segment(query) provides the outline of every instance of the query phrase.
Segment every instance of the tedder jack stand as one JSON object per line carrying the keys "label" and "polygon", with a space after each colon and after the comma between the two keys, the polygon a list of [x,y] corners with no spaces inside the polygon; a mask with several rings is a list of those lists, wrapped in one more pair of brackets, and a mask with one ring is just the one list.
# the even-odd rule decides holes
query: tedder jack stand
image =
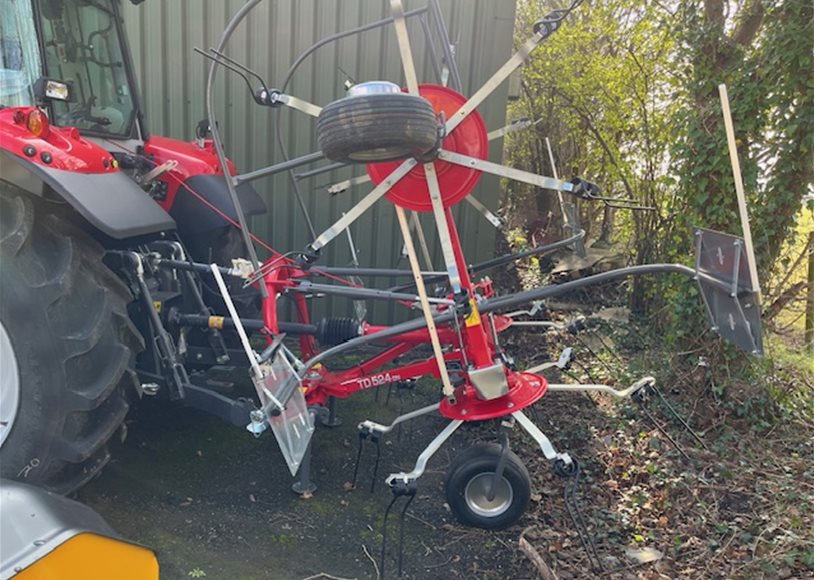
{"label": "tedder jack stand", "polygon": [[333,396],[329,396],[327,402],[327,406],[328,414],[327,419],[321,421],[321,424],[326,427],[333,428],[340,426],[342,423],[341,419],[337,415],[337,399]]}

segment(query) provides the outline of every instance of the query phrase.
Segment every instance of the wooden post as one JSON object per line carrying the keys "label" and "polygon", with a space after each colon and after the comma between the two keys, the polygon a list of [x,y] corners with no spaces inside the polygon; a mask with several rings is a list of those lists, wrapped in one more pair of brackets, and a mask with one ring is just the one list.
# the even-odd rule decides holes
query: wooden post
{"label": "wooden post", "polygon": [[808,266],[807,289],[806,307],[805,330],[805,341],[807,354],[814,355],[814,231],[809,233],[808,246]]}
{"label": "wooden post", "polygon": [[733,124],[726,85],[721,83],[718,87],[719,91],[725,125],[726,134],[736,191],[739,212],[745,246],[746,256],[750,269],[752,289],[757,293],[759,301],[761,292],[758,279],[757,266],[753,245],[744,189],[737,150]]}

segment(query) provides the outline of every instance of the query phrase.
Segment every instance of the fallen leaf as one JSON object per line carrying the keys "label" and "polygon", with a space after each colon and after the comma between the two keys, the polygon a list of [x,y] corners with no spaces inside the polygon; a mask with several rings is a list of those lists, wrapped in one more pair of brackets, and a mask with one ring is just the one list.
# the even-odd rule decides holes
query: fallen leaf
{"label": "fallen leaf", "polygon": [[352,491],[355,489],[355,485],[353,483],[349,482],[345,482],[342,487],[343,491],[348,492]]}
{"label": "fallen leaf", "polygon": [[647,547],[642,548],[627,548],[625,552],[627,557],[638,564],[642,564],[657,561],[663,558],[663,553],[655,548]]}

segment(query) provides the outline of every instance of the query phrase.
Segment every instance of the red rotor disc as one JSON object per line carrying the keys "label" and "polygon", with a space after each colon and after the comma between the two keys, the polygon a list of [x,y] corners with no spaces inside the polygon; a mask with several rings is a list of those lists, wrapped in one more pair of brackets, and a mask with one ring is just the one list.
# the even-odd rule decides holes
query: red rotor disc
{"label": "red rotor disc", "polygon": [[511,374],[509,379],[510,385],[509,392],[504,396],[490,400],[484,400],[477,398],[472,388],[467,385],[455,389],[456,404],[452,405],[447,398],[442,399],[439,410],[441,415],[450,419],[458,419],[466,421],[480,421],[505,416],[530,406],[542,397],[547,392],[548,384],[544,377],[532,373],[519,372]]}
{"label": "red rotor disc", "polygon": [[[481,159],[488,159],[488,140],[487,131],[482,118],[477,111],[473,111],[451,134],[445,137],[442,147],[446,150]],[[445,208],[453,205],[465,198],[475,187],[481,175],[480,171],[437,160],[434,163],[438,178],[443,204]],[[432,205],[423,167],[419,164],[391,188],[386,197],[398,206],[415,211],[432,211]],[[436,113],[443,112],[447,120],[453,116],[467,100],[463,95],[449,88],[433,84],[421,84],[419,88],[419,94],[431,103]],[[367,164],[367,171],[374,184],[378,185],[404,161]]]}

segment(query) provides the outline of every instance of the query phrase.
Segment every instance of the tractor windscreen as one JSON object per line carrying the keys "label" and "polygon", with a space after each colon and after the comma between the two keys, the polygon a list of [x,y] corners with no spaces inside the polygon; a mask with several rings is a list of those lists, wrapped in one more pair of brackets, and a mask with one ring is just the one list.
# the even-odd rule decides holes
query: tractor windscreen
{"label": "tractor windscreen", "polygon": [[0,0],[0,106],[29,106],[34,104],[33,84],[41,76],[40,55],[31,3],[27,1]]}
{"label": "tractor windscreen", "polygon": [[45,60],[45,71],[48,76],[71,84],[72,102],[53,102],[53,123],[63,126],[72,126],[88,133],[119,137],[129,137],[134,123],[136,108],[131,90],[121,44],[119,15],[113,0],[38,0]]}

